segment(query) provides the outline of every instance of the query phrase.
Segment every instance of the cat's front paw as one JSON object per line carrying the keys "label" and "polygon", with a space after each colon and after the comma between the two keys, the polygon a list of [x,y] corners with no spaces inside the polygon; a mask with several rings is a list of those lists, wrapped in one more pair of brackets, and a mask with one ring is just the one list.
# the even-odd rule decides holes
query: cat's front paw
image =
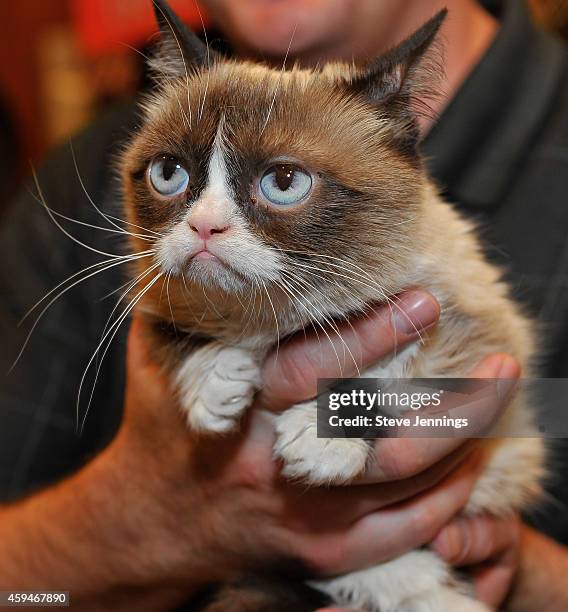
{"label": "cat's front paw", "polygon": [[413,600],[409,600],[396,607],[396,612],[490,612],[490,609],[483,603],[446,587],[445,589],[424,595]]}
{"label": "cat's front paw", "polygon": [[434,553],[428,550],[419,550],[410,552],[379,565],[329,579],[312,583],[317,588],[328,594],[341,608],[363,610],[367,612],[489,612],[488,608],[482,603],[471,598],[466,594],[469,590],[468,585],[461,583],[453,576],[449,567]]}
{"label": "cat's front paw", "polygon": [[276,419],[277,437],[274,448],[274,456],[283,462],[282,474],[287,477],[297,479],[316,485],[349,482],[364,471],[370,447],[363,439],[337,439],[317,438],[316,425],[317,415],[315,401],[290,408]]}
{"label": "cat's front paw", "polygon": [[[256,390],[260,387],[261,380],[260,369],[253,356],[246,350],[230,347],[224,347],[218,350],[197,382],[194,375],[181,382],[181,408],[186,412],[189,425],[195,431],[203,432],[224,433],[235,429],[242,414],[251,403]],[[178,381],[183,378],[183,370],[191,370],[193,357],[190,357],[178,375]]]}

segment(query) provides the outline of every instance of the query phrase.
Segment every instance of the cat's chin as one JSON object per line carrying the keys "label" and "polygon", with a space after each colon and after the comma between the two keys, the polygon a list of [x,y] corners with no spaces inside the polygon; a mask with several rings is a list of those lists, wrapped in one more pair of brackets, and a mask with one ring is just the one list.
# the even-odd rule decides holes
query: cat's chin
{"label": "cat's chin", "polygon": [[217,288],[229,293],[237,293],[247,289],[250,285],[243,276],[233,269],[219,258],[210,252],[201,252],[194,256],[188,264],[184,274],[185,278],[191,282],[202,286],[206,288]]}

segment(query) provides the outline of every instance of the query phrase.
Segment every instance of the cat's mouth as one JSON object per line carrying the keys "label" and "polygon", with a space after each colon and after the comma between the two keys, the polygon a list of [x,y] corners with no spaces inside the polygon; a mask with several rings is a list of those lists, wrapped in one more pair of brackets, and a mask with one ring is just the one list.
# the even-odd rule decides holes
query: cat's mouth
{"label": "cat's mouth", "polygon": [[203,249],[190,257],[190,261],[204,261],[215,262],[224,265],[224,262],[216,255],[207,249]]}
{"label": "cat's mouth", "polygon": [[214,283],[225,286],[228,281],[232,287],[237,283],[240,287],[247,282],[246,277],[222,256],[208,248],[203,248],[188,256],[185,262],[185,266],[189,277],[201,282]]}

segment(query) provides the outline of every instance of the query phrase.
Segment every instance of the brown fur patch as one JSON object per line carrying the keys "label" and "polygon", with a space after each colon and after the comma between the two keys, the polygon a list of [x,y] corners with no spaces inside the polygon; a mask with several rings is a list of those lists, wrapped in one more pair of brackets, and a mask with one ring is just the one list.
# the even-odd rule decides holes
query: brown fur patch
{"label": "brown fur patch", "polygon": [[[368,286],[375,283],[387,293],[397,290],[397,278],[408,259],[408,245],[421,199],[422,175],[416,162],[399,153],[393,141],[391,124],[376,107],[352,93],[348,85],[349,67],[337,66],[318,72],[295,69],[285,73],[252,64],[221,62],[207,70],[165,83],[146,105],[146,121],[123,158],[122,171],[129,221],[161,233],[180,220],[202,193],[206,183],[208,161],[221,117],[232,194],[249,227],[268,247],[282,251],[286,273],[300,277],[295,291],[312,284],[316,291],[334,291],[340,312],[360,309],[378,289]],[[254,197],[255,184],[271,162],[283,158],[295,160],[316,178],[310,200],[293,210],[275,211]],[[223,328],[222,318],[236,322],[234,333],[250,316],[232,295],[221,296],[215,287],[208,288],[209,298],[222,306],[217,321],[206,322],[211,316],[198,287],[183,288],[182,279],[171,277],[169,290],[174,319],[184,328],[200,322],[199,331],[210,334],[213,325]],[[191,174],[188,191],[169,202],[160,201],[149,190],[143,170],[154,156],[165,153],[177,157]],[[288,333],[317,315],[297,317],[290,298],[280,287],[268,285],[271,297],[293,323],[281,322]],[[163,280],[144,299],[145,308],[160,318],[173,318],[157,296],[164,295]],[[258,312],[257,323],[275,333],[268,302],[257,299],[250,305]],[[139,250],[147,249],[147,244],[135,240],[133,246]],[[188,318],[188,301],[195,316]],[[364,279],[358,269],[369,271]],[[339,274],[343,288],[337,290]]]}

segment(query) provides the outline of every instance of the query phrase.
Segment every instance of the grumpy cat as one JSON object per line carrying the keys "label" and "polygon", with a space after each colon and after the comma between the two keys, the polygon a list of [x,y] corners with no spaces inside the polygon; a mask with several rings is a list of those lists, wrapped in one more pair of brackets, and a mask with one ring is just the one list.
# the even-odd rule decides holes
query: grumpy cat
{"label": "grumpy cat", "polygon": [[[131,237],[131,253],[151,252],[151,257],[138,258],[133,284],[137,310],[152,330],[151,346],[171,378],[192,436],[225,435],[235,430],[262,383],[259,368],[265,355],[280,339],[311,325],[325,341],[337,332],[337,322],[387,300],[396,309],[392,296],[411,286],[426,286],[438,299],[442,308],[440,324],[413,345],[363,373],[371,377],[463,377],[487,353],[507,351],[529,371],[535,345],[531,323],[509,297],[498,270],[484,260],[472,226],[441,199],[421,160],[416,108],[435,87],[436,53],[432,46],[445,15],[443,10],[401,44],[365,65],[330,63],[311,70],[295,66],[287,70],[218,56],[187,30],[163,0],[154,2],[162,40],[152,66],[158,84],[143,104],[141,125],[122,155],[120,166],[126,219],[145,231]],[[419,549],[384,564],[315,584],[336,603],[373,612],[486,610],[433,552]],[[538,494],[543,465],[543,447],[533,428],[527,398],[519,392],[497,425],[492,439],[483,441],[490,459],[465,512],[502,514],[521,509]],[[290,408],[275,418],[276,438],[274,456],[281,461],[284,476],[317,486],[348,482],[362,473],[371,453],[368,442],[358,439],[318,439],[314,400]],[[287,609],[275,595],[273,604],[253,609]],[[526,437],[505,438],[512,429],[526,432]]]}

